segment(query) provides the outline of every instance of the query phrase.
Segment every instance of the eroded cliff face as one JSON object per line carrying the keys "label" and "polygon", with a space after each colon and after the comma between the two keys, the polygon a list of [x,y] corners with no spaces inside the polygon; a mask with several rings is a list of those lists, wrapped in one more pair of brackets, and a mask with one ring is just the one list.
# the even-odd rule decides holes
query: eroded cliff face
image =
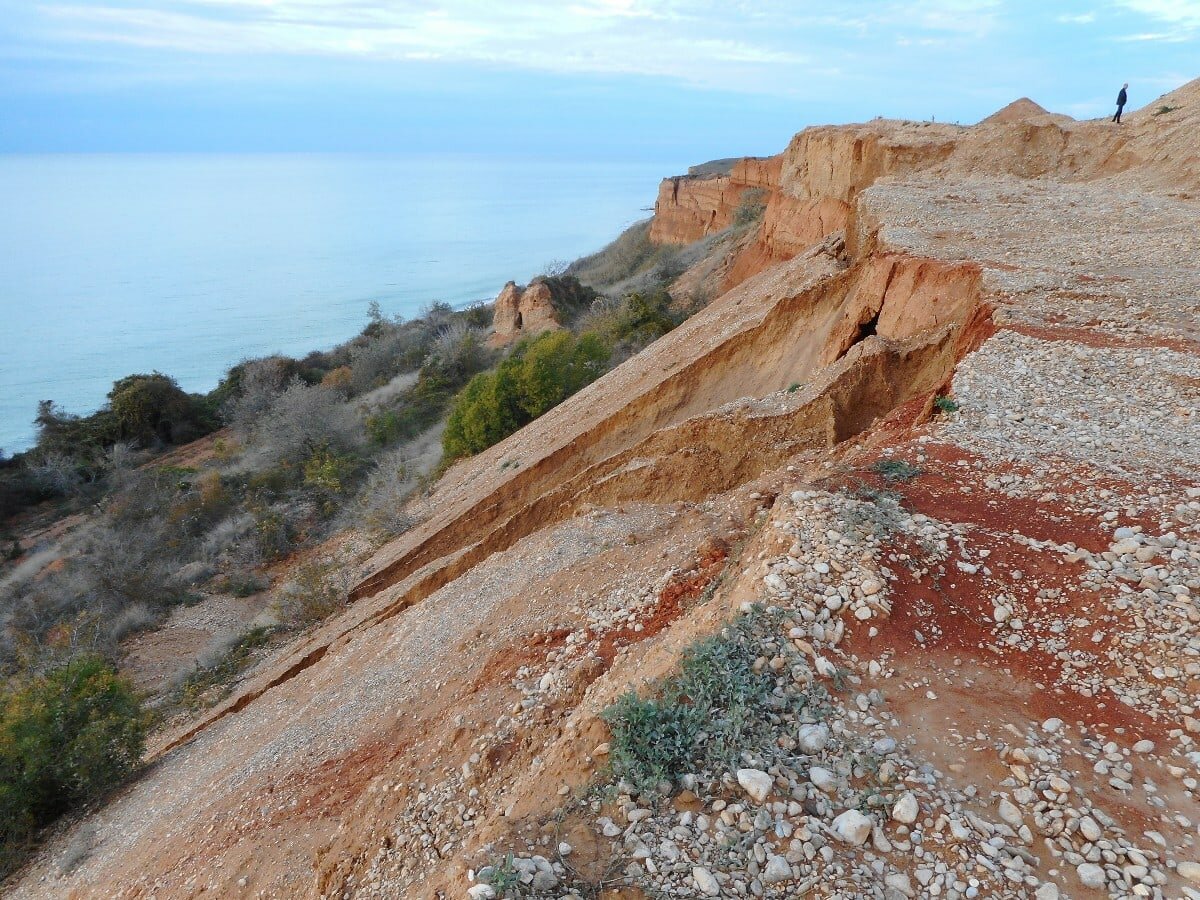
{"label": "eroded cliff face", "polygon": [[761,269],[787,260],[831,234],[847,230],[857,195],[880,180],[926,173],[958,178],[970,175],[1025,178],[1052,177],[1073,181],[1101,179],[1125,174],[1137,184],[1190,194],[1200,191],[1200,152],[1189,134],[1188,118],[1175,111],[1155,116],[1156,111],[1190,101],[1189,87],[1169,100],[1135,114],[1130,130],[1110,129],[1105,122],[1077,122],[1063,115],[1052,115],[1028,99],[1018,100],[974,127],[879,120],[859,125],[813,127],[796,134],[783,154],[765,159],[745,159],[736,163],[728,176],[666,178],[660,186],[650,238],[661,244],[686,244],[731,226],[747,191],[760,192],[765,206],[763,217],[728,269],[723,285],[727,290]]}
{"label": "eroded cliff face", "polygon": [[[736,162],[728,175],[663,183],[654,239],[692,240],[732,219],[746,190],[761,190],[768,204],[707,309],[504,442],[454,466],[419,504],[420,524],[354,567],[353,603],[187,728],[155,738],[150,772],[93,819],[95,849],[74,872],[59,874],[69,834],[15,887],[14,896],[127,897],[261,896],[454,898],[490,896],[472,876],[512,852],[539,872],[538,899],[619,887],[622,897],[677,896],[915,896],[915,883],[994,896],[1184,896],[1199,875],[1194,758],[1200,736],[1200,336],[1194,310],[1200,281],[1196,148],[1184,139],[1200,122],[1200,82],[1163,100],[1185,114],[1135,113],[1122,130],[1045,116],[1027,105],[977,128],[890,122],[803,131],[777,158]],[[750,653],[758,669],[774,673],[772,739],[721,771],[676,772],[670,798],[579,799],[603,776],[610,736],[599,714],[622,693],[671,671],[684,649],[754,602],[780,614]],[[509,336],[549,317],[513,285],[496,323]],[[824,698],[819,722],[788,718],[798,691]],[[798,749],[819,723],[828,733]]]}

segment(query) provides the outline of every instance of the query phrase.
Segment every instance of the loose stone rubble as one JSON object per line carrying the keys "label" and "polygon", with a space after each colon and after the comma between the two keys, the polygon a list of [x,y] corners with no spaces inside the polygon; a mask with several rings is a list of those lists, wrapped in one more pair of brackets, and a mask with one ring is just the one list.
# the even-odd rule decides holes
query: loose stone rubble
{"label": "loose stone rubble", "polygon": [[[1156,748],[1146,739],[1123,745],[1058,717],[1007,723],[999,733],[963,735],[966,743],[985,744],[1009,774],[987,793],[920,758],[888,699],[898,689],[919,688],[929,704],[939,700],[928,685],[888,685],[894,668],[888,653],[865,657],[850,638],[873,633],[890,618],[898,572],[929,581],[968,577],[991,586],[990,648],[997,656],[1041,650],[1064,654],[1061,684],[1079,693],[1103,688],[1152,717],[1173,707],[1194,712],[1185,687],[1200,661],[1194,636],[1197,550],[1178,534],[1151,536],[1138,526],[1115,526],[1109,550],[1099,553],[1009,535],[1023,549],[1059,556],[1077,565],[1081,578],[1068,589],[1093,596],[1094,622],[1045,615],[1036,603],[1059,599],[1064,589],[1016,591],[992,572],[989,552],[972,541],[973,530],[909,511],[887,492],[805,491],[778,503],[770,524],[789,545],[785,553],[762,561],[761,591],[766,627],[756,648],[762,667],[777,672],[776,695],[827,687],[828,703],[778,715],[776,747],[744,749],[739,765],[726,771],[678,772],[671,793],[684,792],[701,806],[696,812],[619,784],[615,803],[593,802],[595,828],[626,863],[623,878],[654,896],[796,897],[812,892],[837,896],[1053,897],[1083,887],[1121,896],[1164,897],[1169,876],[1187,879],[1197,871],[1195,840],[1177,847],[1153,829],[1132,835],[1079,778],[1082,764],[1123,796],[1140,780],[1153,805],[1165,806],[1151,780],[1174,777],[1193,807],[1176,809],[1177,824],[1196,835],[1196,779],[1200,756],[1186,728],[1172,729],[1179,763],[1148,772],[1137,760]],[[1140,637],[1105,645],[1104,655],[1065,653],[1063,635],[1080,629],[1113,628],[1116,616],[1131,617],[1130,590],[1148,579],[1138,601],[1162,607],[1152,626],[1144,615],[1124,634]],[[1157,698],[1123,689],[1119,672],[1099,686],[1104,671],[1127,664],[1125,652],[1142,667],[1152,660],[1164,689]],[[921,640],[933,640],[941,627],[931,619]],[[546,896],[578,897],[567,888]],[[1188,897],[1200,896],[1186,884],[1178,888]]]}

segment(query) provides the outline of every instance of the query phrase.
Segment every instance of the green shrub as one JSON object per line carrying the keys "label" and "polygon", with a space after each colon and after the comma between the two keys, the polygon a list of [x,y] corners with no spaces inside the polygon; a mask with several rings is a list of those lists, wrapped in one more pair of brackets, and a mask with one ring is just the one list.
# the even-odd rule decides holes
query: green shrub
{"label": "green shrub", "polygon": [[98,798],[128,777],[139,763],[144,744],[146,720],[138,700],[127,680],[120,677],[100,656],[81,657],[8,691],[0,701],[0,825],[6,868],[13,863],[15,854],[34,831],[70,810]]}
{"label": "green shrub", "polygon": [[145,444],[160,442],[166,444],[186,443],[211,432],[217,428],[216,418],[202,396],[185,393],[173,378],[154,371],[151,375],[129,375],[115,382],[108,394],[108,404],[114,418],[118,440],[127,440]]}
{"label": "green shrub", "polygon": [[525,895],[525,886],[521,879],[521,871],[516,868],[514,855],[510,852],[490,865],[482,867],[478,875],[479,881],[492,887],[497,897],[502,898],[519,897]]}
{"label": "green shrub", "polygon": [[515,431],[523,424],[519,408],[515,401],[516,389],[512,375],[501,366],[501,370],[476,375],[455,399],[443,436],[443,451],[446,459],[451,460],[481,452]]}
{"label": "green shrub", "polygon": [[872,470],[886,481],[890,482],[914,480],[923,472],[920,468],[916,467],[901,459],[889,458],[881,458],[871,465]]}
{"label": "green shrub", "polygon": [[443,437],[443,448],[447,461],[477,453],[493,445],[579,390],[603,373],[609,349],[598,335],[589,332],[577,338],[568,331],[556,331],[522,343],[494,371],[476,375],[455,399]]}
{"label": "green shrub", "polygon": [[[602,714],[611,731],[610,764],[614,774],[644,791],[684,773],[698,772],[707,767],[735,765],[741,751],[771,753],[775,734],[771,720],[791,704],[796,712],[816,699],[805,693],[793,694],[787,699],[775,696],[776,676],[769,668],[755,665],[764,641],[778,639],[778,617],[757,609],[738,617],[718,635],[692,645],[683,654],[678,673],[660,683],[656,696],[644,699],[629,691]],[[804,659],[785,641],[781,651],[793,666]]]}
{"label": "green shrub", "polygon": [[250,509],[254,522],[254,531],[258,551],[265,560],[277,559],[287,554],[293,547],[295,536],[293,524],[283,510],[276,506],[260,506]]}
{"label": "green shrub", "polygon": [[608,356],[608,349],[597,335],[589,333],[576,337],[566,330],[548,334],[531,344],[525,353],[517,372],[518,405],[532,419],[540,416],[596,379],[602,372]]}
{"label": "green shrub", "polygon": [[292,487],[296,486],[299,473],[296,467],[285,463],[251,473],[246,479],[244,490],[248,496],[261,500],[267,500],[280,497],[287,493]]}
{"label": "green shrub", "polygon": [[303,470],[303,482],[306,486],[326,495],[339,495],[347,490],[357,465],[355,460],[348,455],[336,453],[326,446],[319,446],[314,449],[304,463]]}
{"label": "green shrub", "polygon": [[953,399],[946,395],[938,395],[934,401],[934,407],[939,411],[945,413],[956,412],[959,408],[959,404]]}

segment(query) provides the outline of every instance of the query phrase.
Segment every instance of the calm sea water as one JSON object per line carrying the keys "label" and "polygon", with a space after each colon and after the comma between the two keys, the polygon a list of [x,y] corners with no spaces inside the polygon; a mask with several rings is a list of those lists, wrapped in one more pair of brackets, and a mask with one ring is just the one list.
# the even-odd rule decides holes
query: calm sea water
{"label": "calm sea water", "polygon": [[573,258],[597,249],[646,212],[670,163],[623,164],[334,155],[230,156],[97,155],[0,157],[0,449],[26,449],[35,437],[31,422],[39,400],[52,399],[73,412],[88,413],[100,405],[115,378],[155,369],[173,376],[189,391],[209,391],[228,367],[242,358],[277,352],[295,355],[331,346],[362,328],[370,301],[378,301],[386,313],[410,316],[434,299],[458,304],[493,297],[507,279],[526,280],[552,260]]}

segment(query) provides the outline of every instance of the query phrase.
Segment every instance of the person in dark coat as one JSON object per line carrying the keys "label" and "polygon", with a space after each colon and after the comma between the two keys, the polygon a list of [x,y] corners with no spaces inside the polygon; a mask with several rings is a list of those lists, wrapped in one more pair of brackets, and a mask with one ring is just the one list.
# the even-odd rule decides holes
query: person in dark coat
{"label": "person in dark coat", "polygon": [[1127,93],[1128,83],[1125,83],[1119,92],[1117,99],[1117,109],[1112,121],[1120,125],[1123,108],[1127,102]]}

